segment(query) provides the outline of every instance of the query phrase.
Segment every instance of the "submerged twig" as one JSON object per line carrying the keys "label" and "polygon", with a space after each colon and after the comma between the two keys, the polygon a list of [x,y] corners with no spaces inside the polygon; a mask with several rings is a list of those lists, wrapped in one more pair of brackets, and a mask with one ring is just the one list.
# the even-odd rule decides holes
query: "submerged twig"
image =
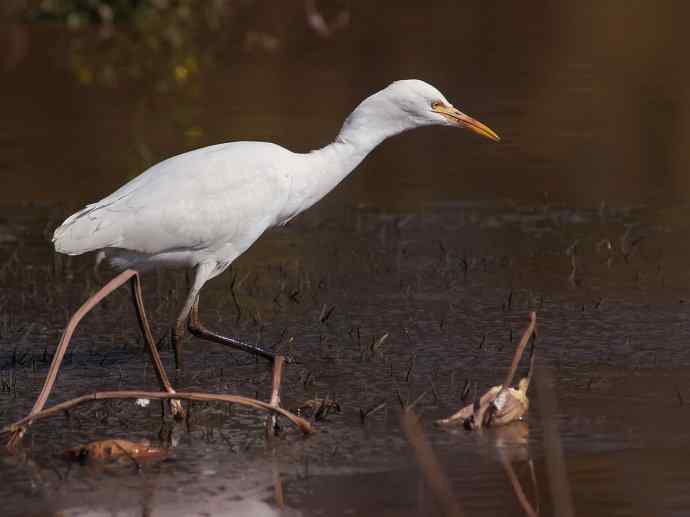
{"label": "submerged twig", "polygon": [[141,391],[103,391],[81,396],[55,405],[47,409],[31,414],[0,430],[0,434],[21,432],[26,426],[34,421],[48,417],[89,401],[116,399],[154,399],[167,400],[172,399],[202,401],[214,401],[238,404],[273,413],[286,417],[305,434],[310,434],[316,431],[308,421],[284,409],[259,400],[237,395],[217,394],[212,394],[196,392],[174,392],[176,393]]}
{"label": "submerged twig", "polygon": [[367,417],[377,412],[386,407],[386,402],[384,401],[372,407],[365,409],[360,408],[359,413],[360,411],[360,420],[363,425]]}
{"label": "submerged twig", "polygon": [[[280,355],[275,357],[273,370],[272,387],[272,393],[269,405],[277,409],[280,405],[280,392],[282,381],[283,368],[285,361],[284,356]],[[277,418],[275,413],[271,413],[266,420],[266,436],[270,437],[274,436],[277,430]]]}
{"label": "submerged twig", "polygon": [[328,308],[326,304],[324,304],[322,308],[321,312],[319,316],[319,322],[323,324],[325,324],[328,320],[334,311],[336,307],[335,305]]}
{"label": "submerged twig", "polygon": [[405,409],[410,410],[411,410],[427,395],[428,391],[424,391],[420,395],[419,394],[415,400],[405,406]]}
{"label": "submerged twig", "polygon": [[273,475],[274,493],[275,503],[277,508],[282,511],[285,507],[285,503],[284,490],[281,476],[279,471],[275,465],[273,465]]}
{"label": "submerged twig", "polygon": [[452,493],[449,481],[443,472],[437,458],[425,436],[416,414],[410,408],[401,413],[401,424],[406,437],[414,450],[418,464],[436,500],[442,508],[445,515],[459,517],[463,515],[462,508]]}
{"label": "submerged twig", "polygon": [[372,342],[371,348],[371,352],[372,354],[376,354],[389,336],[388,332],[383,334],[383,335],[376,340]]}

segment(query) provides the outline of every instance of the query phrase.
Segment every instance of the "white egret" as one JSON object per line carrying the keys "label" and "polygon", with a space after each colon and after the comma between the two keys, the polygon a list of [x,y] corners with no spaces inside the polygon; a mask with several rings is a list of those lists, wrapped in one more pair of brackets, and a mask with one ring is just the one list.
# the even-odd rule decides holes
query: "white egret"
{"label": "white egret", "polygon": [[157,368],[159,379],[167,391],[173,392],[156,352],[144,314],[138,273],[162,265],[175,265],[195,269],[194,281],[172,332],[177,364],[181,366],[181,344],[186,322],[192,334],[262,356],[270,360],[274,357],[270,351],[210,332],[198,320],[198,295],[206,282],[221,273],[270,227],[282,225],[317,202],[340,183],[375,147],[389,137],[413,128],[434,125],[463,127],[496,141],[500,139],[491,129],[454,108],[436,88],[420,80],[400,80],[367,98],[347,117],[334,143],[308,153],[295,153],[273,143],[241,141],[210,146],[173,157],[155,165],[108,196],[74,214],[55,230],[53,241],[57,252],[73,255],[100,250],[114,266],[125,270],[88,301],[72,319],[65,332],[44,388],[32,412],[42,408],[56,374],[70,335],[80,318],[113,289],[131,279],[141,325]]}

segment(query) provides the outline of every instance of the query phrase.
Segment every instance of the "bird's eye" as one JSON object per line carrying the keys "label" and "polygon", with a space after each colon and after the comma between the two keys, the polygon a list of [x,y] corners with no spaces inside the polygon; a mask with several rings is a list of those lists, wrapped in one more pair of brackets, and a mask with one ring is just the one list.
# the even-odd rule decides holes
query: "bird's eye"
{"label": "bird's eye", "polygon": [[436,110],[442,107],[443,105],[444,104],[440,101],[433,101],[431,104],[432,109]]}

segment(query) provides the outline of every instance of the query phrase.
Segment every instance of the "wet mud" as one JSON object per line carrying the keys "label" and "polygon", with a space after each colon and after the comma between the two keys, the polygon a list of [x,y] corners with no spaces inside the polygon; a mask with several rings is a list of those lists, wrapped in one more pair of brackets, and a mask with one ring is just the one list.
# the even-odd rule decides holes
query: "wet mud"
{"label": "wet mud", "polygon": [[[539,395],[533,395],[526,426],[515,430],[489,429],[477,434],[434,428],[432,424],[502,380],[530,310],[538,310],[539,361],[550,368],[558,401],[557,423],[576,510],[646,514],[651,504],[674,511],[685,507],[686,464],[677,452],[686,441],[688,351],[687,304],[677,280],[685,273],[658,259],[685,231],[671,227],[650,236],[625,260],[619,249],[599,251],[579,243],[575,278],[568,244],[574,237],[594,243],[606,237],[618,244],[627,227],[653,215],[643,210],[612,217],[608,222],[563,222],[539,233],[523,227],[523,218],[537,209],[458,205],[428,206],[423,213],[400,215],[358,208],[326,223],[316,213],[273,233],[211,286],[203,311],[210,327],[290,352],[297,362],[286,367],[282,406],[295,409],[309,400],[328,398],[337,401],[337,409],[310,416],[320,432],[306,439],[284,422],[280,438],[266,445],[262,417],[248,410],[211,403],[193,403],[186,424],[163,418],[163,407],[155,400],[145,409],[128,400],[96,403],[35,424],[25,440],[31,462],[8,457],[2,462],[5,496],[20,508],[68,508],[87,486],[91,498],[85,506],[120,505],[123,499],[156,506],[165,490],[211,495],[220,501],[236,499],[237,479],[254,478],[259,501],[275,501],[274,473],[281,475],[285,505],[307,513],[419,514],[433,511],[434,503],[399,426],[400,407],[412,403],[464,509],[471,514],[522,514],[500,460],[505,449],[514,460],[517,476],[530,487],[527,459],[534,462],[542,509],[550,505]],[[18,260],[7,267],[2,356],[2,421],[13,421],[28,412],[41,384],[67,313],[110,273],[84,257],[53,264],[42,240],[24,245]],[[57,384],[53,402],[105,389],[158,389],[125,289],[89,315],[78,329]],[[189,337],[185,343],[185,370],[175,373],[168,338],[169,324],[187,286],[182,274],[162,273],[143,277],[147,304],[163,358],[177,389],[243,394],[269,400],[272,372],[267,364]],[[65,448],[104,437],[177,444],[171,456],[158,464],[103,471],[66,464],[58,455]],[[559,214],[593,220],[591,213],[540,207],[544,228]],[[60,219],[27,222],[27,235]],[[657,473],[641,493],[638,483],[656,467]]]}

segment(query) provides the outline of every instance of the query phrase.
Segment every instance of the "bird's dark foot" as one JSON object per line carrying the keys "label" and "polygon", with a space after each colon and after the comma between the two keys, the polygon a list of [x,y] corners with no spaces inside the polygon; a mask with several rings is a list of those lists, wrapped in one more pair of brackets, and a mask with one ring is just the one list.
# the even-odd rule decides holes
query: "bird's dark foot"
{"label": "bird's dark foot", "polygon": [[249,344],[234,338],[221,335],[209,330],[195,318],[193,317],[189,319],[188,328],[190,333],[196,337],[221,344],[235,349],[240,350],[265,359],[272,363],[275,361],[276,354],[265,349],[260,346]]}
{"label": "bird's dark foot", "polygon": [[[189,314],[187,322],[187,327],[190,333],[196,337],[221,344],[235,349],[240,350],[265,359],[274,365],[277,355],[283,355],[285,363],[293,363],[294,360],[290,354],[278,354],[261,347],[263,346],[249,344],[235,338],[221,335],[206,328],[199,318],[198,301],[198,297]],[[183,320],[179,319],[176,328],[181,336],[182,332],[180,322]]]}

